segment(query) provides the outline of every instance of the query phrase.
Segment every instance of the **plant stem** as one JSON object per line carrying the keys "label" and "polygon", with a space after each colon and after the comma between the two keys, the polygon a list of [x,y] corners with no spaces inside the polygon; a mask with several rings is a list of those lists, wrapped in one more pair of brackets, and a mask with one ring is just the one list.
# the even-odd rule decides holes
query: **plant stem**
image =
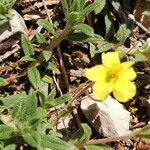
{"label": "plant stem", "polygon": [[64,29],[61,33],[59,33],[55,36],[54,37],[51,42],[49,46],[48,47],[49,50],[52,50],[59,45],[60,42],[65,39],[66,36],[70,33],[72,29],[69,23],[67,23]]}

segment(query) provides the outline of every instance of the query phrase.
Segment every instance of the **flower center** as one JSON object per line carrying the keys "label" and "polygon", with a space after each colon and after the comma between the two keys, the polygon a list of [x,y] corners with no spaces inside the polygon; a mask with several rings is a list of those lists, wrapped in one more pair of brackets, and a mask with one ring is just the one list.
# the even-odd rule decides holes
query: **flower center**
{"label": "flower center", "polygon": [[122,68],[120,64],[109,68],[107,68],[107,71],[106,82],[114,83],[118,80],[119,74]]}

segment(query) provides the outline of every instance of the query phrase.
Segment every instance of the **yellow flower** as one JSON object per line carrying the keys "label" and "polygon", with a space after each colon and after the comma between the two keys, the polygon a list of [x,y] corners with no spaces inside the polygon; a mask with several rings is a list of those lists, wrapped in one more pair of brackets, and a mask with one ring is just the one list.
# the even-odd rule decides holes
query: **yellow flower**
{"label": "yellow flower", "polygon": [[103,53],[102,56],[102,65],[97,65],[89,69],[85,69],[85,74],[88,79],[92,81],[94,81],[93,90],[93,92],[96,98],[100,100],[105,100],[110,93],[113,92],[114,97],[119,101],[122,102],[126,102],[128,101],[135,96],[136,92],[136,87],[134,83],[135,82],[130,82],[132,81],[136,78],[136,74],[132,67],[131,66],[135,63],[131,61],[121,63],[119,59],[119,57],[118,52],[109,52],[107,53]]}

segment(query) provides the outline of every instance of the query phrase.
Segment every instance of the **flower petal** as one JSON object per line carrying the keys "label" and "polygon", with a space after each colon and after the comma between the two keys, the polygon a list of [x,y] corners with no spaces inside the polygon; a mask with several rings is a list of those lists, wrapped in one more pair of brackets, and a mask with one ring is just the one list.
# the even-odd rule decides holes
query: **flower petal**
{"label": "flower petal", "polygon": [[96,98],[97,99],[101,100],[101,101],[105,100],[110,93],[111,92],[107,83],[105,82],[96,82],[93,86],[93,91],[94,95]]}
{"label": "flower petal", "polygon": [[137,76],[136,73],[133,68],[129,68],[129,69],[121,71],[119,74],[119,80],[124,80],[125,81],[126,80],[133,81],[136,77]]}
{"label": "flower petal", "polygon": [[127,82],[119,81],[116,83],[115,84],[113,90],[113,94],[116,99],[121,102],[126,102],[128,101],[135,96],[136,92],[136,87],[134,83],[135,82],[125,81]]}
{"label": "flower petal", "polygon": [[121,63],[121,65],[123,68],[125,70],[129,68],[134,65],[134,61],[127,61],[129,62],[125,62]]}
{"label": "flower petal", "polygon": [[127,80],[131,81],[135,79],[136,77],[136,73],[132,67],[131,66],[135,63],[132,61],[127,61],[129,62],[124,62],[120,64],[121,68],[119,75],[119,79],[122,80]]}
{"label": "flower petal", "polygon": [[89,69],[85,69],[85,75],[89,80],[96,81],[102,81],[103,80],[104,81],[106,77],[106,68],[102,65],[97,65]]}
{"label": "flower petal", "polygon": [[115,65],[120,64],[119,56],[118,52],[108,52],[106,53],[102,53],[102,62],[105,67],[111,67]]}

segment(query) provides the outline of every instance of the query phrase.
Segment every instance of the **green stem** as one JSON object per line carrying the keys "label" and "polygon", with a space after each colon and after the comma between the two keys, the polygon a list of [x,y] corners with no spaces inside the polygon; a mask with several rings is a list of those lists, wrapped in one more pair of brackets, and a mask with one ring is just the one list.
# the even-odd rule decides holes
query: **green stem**
{"label": "green stem", "polygon": [[49,50],[52,50],[59,45],[62,40],[64,40],[67,35],[71,32],[72,28],[69,23],[67,23],[64,29],[61,33],[59,33],[55,36],[54,37],[51,42],[49,46],[48,47]]}

